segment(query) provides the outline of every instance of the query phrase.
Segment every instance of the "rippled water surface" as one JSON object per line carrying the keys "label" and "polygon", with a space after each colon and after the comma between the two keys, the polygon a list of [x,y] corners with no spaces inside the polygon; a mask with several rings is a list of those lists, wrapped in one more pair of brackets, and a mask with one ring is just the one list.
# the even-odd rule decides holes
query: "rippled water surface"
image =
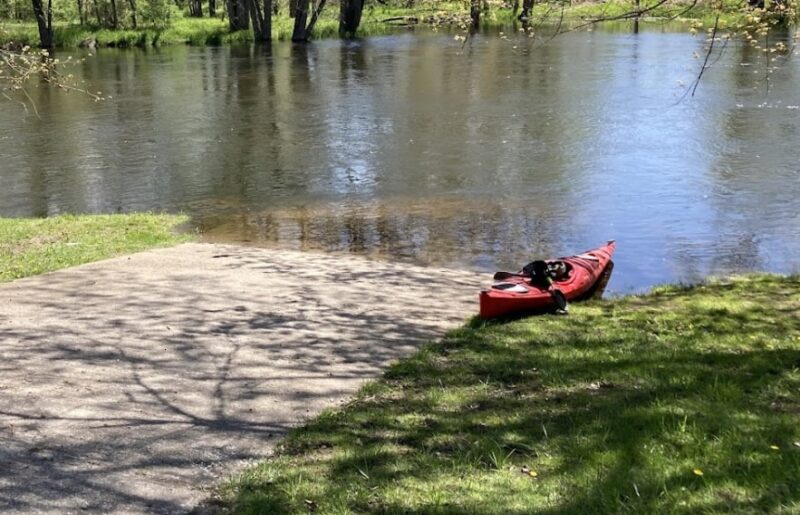
{"label": "rippled water surface", "polygon": [[66,212],[184,211],[209,241],[366,253],[385,258],[482,269],[516,268],[534,257],[574,253],[614,237],[619,243],[610,291],[627,292],[670,281],[695,281],[708,275],[753,270],[800,271],[800,89],[800,63],[791,60],[771,76],[768,95],[758,54],[731,44],[702,82],[695,97],[680,101],[700,64],[691,54],[702,51],[703,41],[687,34],[652,31],[639,34],[600,32],[569,33],[543,43],[515,37],[479,36],[464,46],[445,35],[381,37],[354,42],[323,41],[304,46],[276,45],[271,53],[245,48],[174,48],[152,51],[102,51],[77,71],[92,87],[114,97],[102,103],[41,88],[31,90],[40,117],[28,116],[6,102],[0,116],[0,216],[43,216]]}

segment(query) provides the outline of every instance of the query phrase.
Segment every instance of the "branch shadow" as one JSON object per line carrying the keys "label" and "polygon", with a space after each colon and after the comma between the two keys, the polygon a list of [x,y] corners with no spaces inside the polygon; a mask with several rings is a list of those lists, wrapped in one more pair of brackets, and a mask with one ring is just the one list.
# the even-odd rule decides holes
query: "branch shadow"
{"label": "branch shadow", "polygon": [[[347,408],[293,432],[281,454],[237,478],[232,485],[229,508],[249,512],[296,513],[307,511],[304,499],[319,503],[321,511],[397,513],[545,513],[778,512],[800,505],[800,453],[792,447],[800,440],[800,403],[793,393],[800,387],[800,279],[767,279],[665,291],[643,297],[591,304],[568,317],[545,316],[517,323],[467,327],[451,333],[439,344],[391,368],[380,382]],[[521,479],[520,469],[529,465],[540,471],[538,479]],[[703,477],[692,472],[693,466],[705,470]]]}
{"label": "branch shadow", "polygon": [[451,271],[438,274],[419,268],[315,254],[194,244],[99,263],[0,286],[0,293],[11,301],[0,306],[0,368],[0,512],[62,511],[178,513],[191,509],[221,477],[271,454],[277,438],[323,409],[339,403],[392,362],[441,335],[445,328],[460,323],[473,304],[479,281],[477,275]]}

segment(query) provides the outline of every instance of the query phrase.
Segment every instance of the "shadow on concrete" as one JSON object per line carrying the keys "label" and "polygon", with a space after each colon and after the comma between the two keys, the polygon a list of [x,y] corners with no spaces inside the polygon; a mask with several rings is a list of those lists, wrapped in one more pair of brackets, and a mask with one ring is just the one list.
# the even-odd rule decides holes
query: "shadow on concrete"
{"label": "shadow on concrete", "polygon": [[379,374],[388,363],[413,351],[419,344],[434,339],[475,310],[480,277],[470,272],[442,271],[336,256],[192,244],[89,265],[0,286],[0,463],[0,512],[138,511],[169,514],[189,510],[222,475],[269,454],[277,437],[312,415],[347,398],[364,381]]}

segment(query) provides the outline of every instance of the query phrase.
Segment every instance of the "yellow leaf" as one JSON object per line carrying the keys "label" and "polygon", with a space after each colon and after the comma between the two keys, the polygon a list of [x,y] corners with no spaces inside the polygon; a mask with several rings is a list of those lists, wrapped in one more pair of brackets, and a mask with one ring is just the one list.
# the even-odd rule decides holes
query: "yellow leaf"
{"label": "yellow leaf", "polygon": [[703,476],[704,474],[702,470],[698,468],[694,468],[696,469],[693,469],[693,473],[698,476]]}
{"label": "yellow leaf", "polygon": [[776,451],[780,450],[780,447],[776,445],[770,445],[770,449]]}

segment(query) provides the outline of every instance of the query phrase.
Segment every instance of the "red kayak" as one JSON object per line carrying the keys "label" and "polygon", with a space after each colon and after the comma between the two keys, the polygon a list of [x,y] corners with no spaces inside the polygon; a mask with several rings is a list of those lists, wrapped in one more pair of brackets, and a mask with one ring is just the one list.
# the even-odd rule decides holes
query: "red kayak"
{"label": "red kayak", "polygon": [[[486,319],[549,309],[557,306],[552,290],[546,286],[535,282],[527,270],[516,273],[501,273],[495,274],[505,276],[487,289],[480,291],[480,317]],[[552,282],[552,287],[560,291],[570,301],[579,298],[588,292],[595,285],[610,261],[617,245],[612,239],[605,245],[578,255],[545,261],[548,266],[559,262],[563,263],[563,275]]]}

